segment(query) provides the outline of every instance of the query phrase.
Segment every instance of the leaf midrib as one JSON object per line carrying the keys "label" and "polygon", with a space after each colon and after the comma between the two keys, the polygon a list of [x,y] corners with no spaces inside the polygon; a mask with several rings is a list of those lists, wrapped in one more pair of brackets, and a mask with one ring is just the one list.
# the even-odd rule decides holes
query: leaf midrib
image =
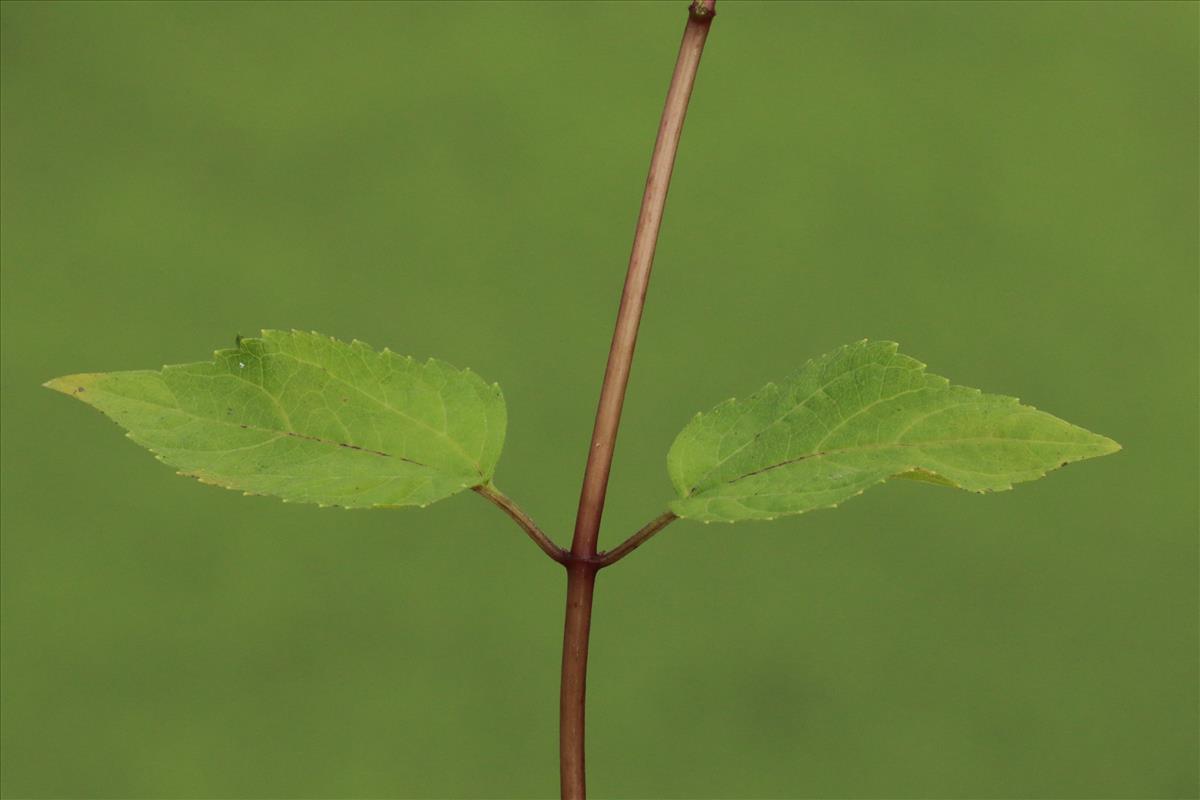
{"label": "leaf midrib", "polygon": [[[892,351],[886,364],[878,362],[870,362],[858,365],[845,372],[835,376],[822,384],[803,399],[792,404],[782,413],[761,428],[756,434],[711,466],[696,482],[698,486],[751,444],[763,433],[776,425],[801,408],[806,408],[808,403],[819,394],[824,394],[836,403],[836,399],[827,393],[827,389],[834,383],[858,372],[873,367],[880,367],[885,372],[893,368],[897,353]],[[931,387],[924,385],[884,398],[878,398],[870,404],[848,415],[831,430],[836,430],[860,414],[879,404],[900,396]],[[752,410],[752,398],[748,398],[740,416],[731,425],[731,430],[739,420]],[[924,365],[914,368],[921,376],[926,376]],[[802,370],[813,366],[816,362],[810,361]],[[829,431],[826,436],[822,441],[828,440]],[[691,491],[695,491],[695,485]]]}
{"label": "leaf midrib", "polygon": [[[480,478],[485,478],[480,458],[475,458],[463,449],[463,445],[450,436],[447,431],[434,428],[422,420],[411,416],[336,374],[326,366],[300,357],[282,350],[276,350],[272,355],[282,356],[319,369],[326,373],[332,379],[357,392],[364,397],[374,402],[383,408],[423,428],[442,439],[465,458]],[[245,381],[257,386],[266,394],[274,399],[264,386]],[[444,408],[445,400],[438,391],[438,396]],[[243,377],[231,372],[227,372],[235,377]]]}
{"label": "leaf midrib", "polygon": [[[441,472],[445,471],[431,465],[403,456],[350,443],[324,438],[289,430],[280,430],[213,417],[202,416],[187,410],[178,404],[178,397],[171,386],[164,381],[164,385],[176,400],[176,406],[169,406],[140,398],[134,398],[110,392],[106,392],[128,401],[169,410],[194,420],[204,423],[222,425],[239,429],[271,434],[276,437],[249,447],[257,447],[277,441],[279,437],[288,437],[377,456],[392,458],[434,471]],[[199,450],[183,447],[173,447],[166,449],[194,452],[231,452],[235,450],[249,448],[229,448],[225,450]]]}
{"label": "leaf midrib", "polygon": [[949,445],[988,442],[1003,442],[1029,444],[1081,445],[1085,443],[1057,440],[1023,439],[1007,437],[967,437],[956,439],[942,439],[917,442],[891,442],[832,449],[804,454],[795,458],[785,460],[751,472],[705,487],[702,491],[698,486],[693,488],[683,499],[695,497],[704,491],[724,485],[728,485],[802,461],[839,454],[874,451],[897,448],[920,448],[935,445]]}

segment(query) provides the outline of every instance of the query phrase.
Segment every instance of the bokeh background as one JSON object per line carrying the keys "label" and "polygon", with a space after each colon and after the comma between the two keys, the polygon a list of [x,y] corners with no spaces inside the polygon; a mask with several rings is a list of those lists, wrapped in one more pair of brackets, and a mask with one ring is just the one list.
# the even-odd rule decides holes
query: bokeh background
{"label": "bokeh background", "polygon": [[[38,387],[53,375],[194,361],[264,326],[310,329],[474,368],[505,388],[512,423],[496,482],[566,542],[649,153],[686,13],[678,3],[3,4],[3,795],[14,798],[551,797],[557,790],[556,735],[563,578],[500,513],[469,493],[422,511],[324,511],[216,490],[173,475],[92,410]],[[589,780],[596,797],[1180,798],[1197,796],[1197,24],[1197,3],[799,4],[721,2],[684,134],[623,422],[602,541],[611,545],[659,512],[670,497],[664,453],[692,413],[784,375],[808,358],[862,337],[889,338],[955,381],[1013,395],[1124,443],[1124,451],[998,495],[976,496],[913,483],[882,486],[840,508],[767,524],[677,525],[599,580],[590,675]]]}

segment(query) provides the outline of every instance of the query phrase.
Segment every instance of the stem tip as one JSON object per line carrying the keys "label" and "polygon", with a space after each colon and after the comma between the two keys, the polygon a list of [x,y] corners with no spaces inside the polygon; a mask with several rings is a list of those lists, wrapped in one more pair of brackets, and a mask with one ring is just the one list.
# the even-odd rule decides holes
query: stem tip
{"label": "stem tip", "polygon": [[693,0],[689,8],[689,14],[691,19],[704,22],[710,22],[716,13],[715,0]]}

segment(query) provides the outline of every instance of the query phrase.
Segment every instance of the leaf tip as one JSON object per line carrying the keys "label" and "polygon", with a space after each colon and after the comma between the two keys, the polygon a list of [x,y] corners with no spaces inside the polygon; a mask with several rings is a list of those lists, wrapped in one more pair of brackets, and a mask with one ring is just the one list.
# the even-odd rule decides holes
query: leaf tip
{"label": "leaf tip", "polygon": [[51,379],[41,384],[43,387],[69,395],[77,397],[85,393],[98,377],[101,377],[102,373],[87,373],[63,376]]}

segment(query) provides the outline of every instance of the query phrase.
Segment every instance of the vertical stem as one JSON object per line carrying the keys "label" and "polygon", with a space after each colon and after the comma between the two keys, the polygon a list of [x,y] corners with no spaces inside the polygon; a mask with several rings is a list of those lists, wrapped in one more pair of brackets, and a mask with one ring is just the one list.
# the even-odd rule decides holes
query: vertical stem
{"label": "vertical stem", "polygon": [[560,788],[562,800],[582,800],[586,797],[584,751],[586,674],[592,605],[596,568],[585,561],[574,561],[567,565],[567,594],[564,630],[560,696]]}
{"label": "vertical stem", "polygon": [[596,547],[622,407],[674,161],[701,54],[715,11],[715,0],[693,0],[661,120],[638,219],[631,256],[602,387],[567,566],[568,577],[560,702],[560,757],[562,797],[577,800],[585,798],[584,734],[587,654],[595,576],[599,566]]}

